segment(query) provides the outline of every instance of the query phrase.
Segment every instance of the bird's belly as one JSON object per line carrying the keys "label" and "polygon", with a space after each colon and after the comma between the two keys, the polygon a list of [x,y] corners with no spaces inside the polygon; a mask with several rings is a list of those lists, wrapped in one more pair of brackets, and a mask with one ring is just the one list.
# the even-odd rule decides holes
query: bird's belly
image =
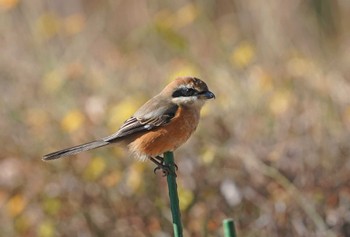
{"label": "bird's belly", "polygon": [[133,141],[129,144],[129,148],[134,155],[142,159],[152,156],[156,156],[161,154],[167,151],[173,151],[187,141],[191,135],[195,130],[198,124],[199,118],[199,111],[193,111],[180,108],[170,123],[164,126],[157,128],[146,133],[140,136]]}

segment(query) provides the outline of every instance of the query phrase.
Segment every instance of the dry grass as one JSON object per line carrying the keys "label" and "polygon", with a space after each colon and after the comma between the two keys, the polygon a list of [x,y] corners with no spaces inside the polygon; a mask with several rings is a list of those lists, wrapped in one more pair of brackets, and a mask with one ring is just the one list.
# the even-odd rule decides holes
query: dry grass
{"label": "dry grass", "polygon": [[189,2],[185,1],[88,1],[0,0],[0,86],[1,118],[0,122],[2,151],[0,159],[0,236],[171,236],[172,230],[165,179],[153,174],[153,165],[129,159],[126,151],[120,147],[101,149],[72,158],[48,163],[39,159],[45,153],[110,134],[143,102],[154,95],[168,82],[178,75],[195,75],[205,80],[218,97],[204,108],[201,124],[194,137],[175,154],[179,170],[178,178],[183,220],[186,236],[222,236],[221,221],[227,217],[235,218],[239,236],[350,236],[350,145],[349,141],[350,119],[350,37],[348,27],[350,19],[350,4],[346,1],[259,1],[249,0]]}

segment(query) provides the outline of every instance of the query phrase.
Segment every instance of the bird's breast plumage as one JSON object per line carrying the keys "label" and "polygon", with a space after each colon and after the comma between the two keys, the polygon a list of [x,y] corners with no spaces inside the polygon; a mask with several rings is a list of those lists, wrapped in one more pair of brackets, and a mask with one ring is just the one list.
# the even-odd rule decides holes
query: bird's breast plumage
{"label": "bird's breast plumage", "polygon": [[129,148],[132,153],[137,157],[142,160],[143,160],[151,156],[153,157],[162,154],[167,151],[173,151],[186,142],[197,127],[199,120],[200,113],[199,109],[196,109],[184,107],[179,107],[174,117],[167,125],[161,126],[139,136],[133,141],[129,144]]}

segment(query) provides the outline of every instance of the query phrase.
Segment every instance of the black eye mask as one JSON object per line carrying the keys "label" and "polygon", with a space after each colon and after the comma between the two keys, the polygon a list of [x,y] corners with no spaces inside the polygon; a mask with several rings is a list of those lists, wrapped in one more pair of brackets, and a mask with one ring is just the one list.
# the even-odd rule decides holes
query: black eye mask
{"label": "black eye mask", "polygon": [[195,95],[199,94],[198,93],[198,91],[192,88],[183,87],[178,89],[173,92],[172,97],[189,97]]}

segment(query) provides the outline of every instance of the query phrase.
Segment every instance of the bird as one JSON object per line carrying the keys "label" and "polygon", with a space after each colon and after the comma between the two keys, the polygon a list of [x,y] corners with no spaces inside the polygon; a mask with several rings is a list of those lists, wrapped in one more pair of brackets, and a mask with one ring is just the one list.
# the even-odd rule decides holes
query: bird
{"label": "bird", "polygon": [[160,93],[149,100],[138,109],[130,118],[126,120],[114,134],[94,141],[64,149],[47,154],[41,158],[45,161],[52,160],[77,154],[81,152],[90,150],[118,143],[126,143],[132,155],[141,160],[146,160],[148,159],[157,165],[154,172],[159,169],[163,170],[164,175],[168,175],[170,171],[169,166],[164,164],[164,159],[161,155],[168,151],[172,152],[186,142],[196,129],[200,119],[200,110],[208,99],[215,99],[214,93],[209,90],[207,84],[199,78],[187,76],[177,78],[168,84]]}

